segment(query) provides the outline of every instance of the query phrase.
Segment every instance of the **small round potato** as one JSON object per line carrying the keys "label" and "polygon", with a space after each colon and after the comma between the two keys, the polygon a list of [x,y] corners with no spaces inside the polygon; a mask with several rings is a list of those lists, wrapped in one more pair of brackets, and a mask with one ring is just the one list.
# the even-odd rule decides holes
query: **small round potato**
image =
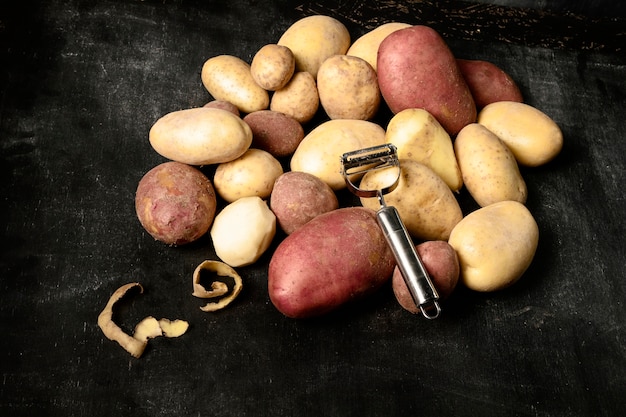
{"label": "small round potato", "polygon": [[221,164],[217,167],[214,178],[214,182],[215,188],[220,196],[227,202],[232,202],[243,197],[256,196],[264,199],[270,196],[275,180],[283,173],[282,164],[268,152],[258,149],[250,148],[240,157],[232,161]]}
{"label": "small round potato", "polygon": [[270,199],[270,207],[276,216],[280,227],[288,235],[312,219],[321,214],[337,209],[339,205],[337,197],[331,188],[321,180],[313,175],[303,172],[292,171],[282,174],[276,181]]}
{"label": "small round potato", "polygon": [[251,63],[251,72],[252,76],[258,85],[266,90],[274,91],[284,87],[294,74],[295,68],[295,57],[289,48],[285,46],[273,44],[269,44],[262,47],[255,55]]}
{"label": "small round potato", "polygon": [[202,83],[214,99],[227,101],[232,103],[241,111],[245,113],[266,109],[269,105],[269,96],[268,92],[257,84],[252,76],[249,64],[241,59],[237,57],[229,55],[218,55],[207,60],[202,67],[201,76]]}
{"label": "small round potato", "polygon": [[294,118],[283,113],[277,112],[270,110],[263,110],[246,115],[243,120],[251,127],[253,135],[252,147],[266,151],[278,158],[289,156],[293,154],[304,136],[304,130],[301,124]]}
{"label": "small round potato", "polygon": [[147,232],[157,240],[172,245],[182,245],[195,241],[205,234],[213,222],[216,210],[216,196],[210,180],[199,170],[186,164],[171,161],[158,165],[146,173],[139,182],[136,192],[135,201],[136,213],[140,222]]}
{"label": "small round potato", "polygon": [[346,53],[346,55],[356,56],[362,58],[372,66],[375,71],[377,67],[377,58],[379,45],[388,35],[400,29],[403,29],[411,26],[410,24],[398,22],[390,22],[381,25],[363,35],[354,41]]}
{"label": "small round potato", "polygon": [[271,99],[270,106],[270,110],[283,113],[296,119],[299,123],[303,124],[310,121],[314,117],[318,110],[319,106],[319,95],[315,79],[309,72],[297,72],[292,77],[290,81],[281,89],[274,92]]}
{"label": "small round potato", "polygon": [[320,102],[330,119],[351,119],[368,120],[373,118],[378,110],[381,100],[381,96],[377,81],[376,72],[366,61],[358,57],[345,55],[334,55],[323,62],[318,71],[317,84]]}
{"label": "small round potato", "polygon": [[217,256],[224,262],[233,267],[247,266],[257,261],[260,257],[269,247],[276,233],[276,217],[265,202],[257,196],[241,198],[227,205],[215,218],[210,233]]}

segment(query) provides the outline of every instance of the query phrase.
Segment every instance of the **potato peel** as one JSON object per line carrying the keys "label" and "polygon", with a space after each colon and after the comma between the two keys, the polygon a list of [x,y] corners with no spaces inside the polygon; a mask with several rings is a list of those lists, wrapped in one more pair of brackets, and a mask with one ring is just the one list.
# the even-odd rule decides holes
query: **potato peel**
{"label": "potato peel", "polygon": [[200,275],[203,270],[207,270],[215,273],[219,276],[230,277],[234,279],[234,286],[230,294],[216,302],[210,302],[199,308],[205,312],[212,312],[220,310],[227,306],[238,296],[242,289],[243,285],[241,277],[232,267],[225,263],[218,261],[205,260],[197,266],[193,274],[193,286],[194,290],[192,295],[201,298],[214,298],[226,294],[228,288],[225,283],[218,281],[214,281],[211,285],[212,290],[207,290],[200,282]]}

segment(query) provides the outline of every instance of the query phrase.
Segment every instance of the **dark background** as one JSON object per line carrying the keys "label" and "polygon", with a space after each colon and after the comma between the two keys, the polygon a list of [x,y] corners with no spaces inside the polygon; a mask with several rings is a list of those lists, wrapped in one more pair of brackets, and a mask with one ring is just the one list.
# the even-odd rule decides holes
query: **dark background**
{"label": "dark background", "polygon": [[[273,1],[50,1],[3,2],[0,8],[0,414],[4,416],[243,416],[247,415],[402,416],[617,416],[626,413],[626,380],[624,170],[626,98],[625,3],[609,1],[508,1],[471,3],[447,1],[313,2]],[[196,264],[216,257],[208,237],[188,247],[172,248],[154,241],[142,229],[134,214],[134,192],[141,175],[164,160],[151,149],[146,135],[157,118],[173,110],[203,105],[210,97],[199,80],[203,61],[218,54],[232,54],[249,61],[262,45],[276,42],[284,30],[299,18],[316,13],[332,15],[345,23],[354,39],[379,24],[392,20],[431,25],[441,32],[457,57],[489,60],[504,69],[518,82],[527,102],[551,116],[561,127],[566,141],[562,153],[546,167],[522,170],[529,187],[528,205],[540,225],[540,243],[533,265],[516,285],[499,293],[481,294],[459,288],[445,304],[443,316],[431,322],[400,309],[388,286],[371,298],[318,319],[299,321],[285,318],[269,303],[266,280],[267,254],[254,266],[240,269],[245,290],[231,307],[211,315],[198,310],[203,302],[191,296],[191,277]],[[142,358],[134,359],[102,334],[95,321],[111,293],[123,283],[140,281],[147,291],[120,306],[119,322],[127,331],[145,315],[189,320],[191,328],[181,339],[154,339]]]}

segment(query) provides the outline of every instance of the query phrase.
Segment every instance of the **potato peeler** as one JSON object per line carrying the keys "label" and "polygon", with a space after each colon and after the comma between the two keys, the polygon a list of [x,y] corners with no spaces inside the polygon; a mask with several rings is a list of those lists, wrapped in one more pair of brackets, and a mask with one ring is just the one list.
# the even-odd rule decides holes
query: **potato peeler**
{"label": "potato peeler", "polygon": [[[344,153],[341,158],[343,176],[350,191],[357,196],[367,198],[377,197],[381,207],[377,213],[377,220],[394,255],[399,269],[416,304],[426,318],[433,319],[438,317],[441,311],[438,294],[418,254],[405,226],[400,217],[396,208],[386,204],[383,196],[395,189],[399,182],[401,170],[396,147],[392,144],[385,144]],[[359,179],[368,172],[382,169],[394,169],[398,171],[393,182],[380,189],[375,190],[359,188],[353,181]]]}

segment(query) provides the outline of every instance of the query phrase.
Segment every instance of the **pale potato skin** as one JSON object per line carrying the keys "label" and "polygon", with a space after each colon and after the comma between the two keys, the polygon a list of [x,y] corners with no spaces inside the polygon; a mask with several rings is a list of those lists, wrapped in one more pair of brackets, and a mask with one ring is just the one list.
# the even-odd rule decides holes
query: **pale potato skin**
{"label": "pale potato skin", "polygon": [[227,205],[215,217],[210,233],[217,256],[225,263],[233,267],[242,267],[255,263],[269,248],[276,233],[276,217],[269,208],[266,202],[259,197],[251,196],[241,198]]}
{"label": "pale potato skin", "polygon": [[505,101],[523,102],[523,97],[518,86],[509,74],[491,62],[480,60],[457,59],[457,63],[462,74],[472,94],[477,108],[481,109],[487,105],[494,102]]}
{"label": "pale potato skin", "polygon": [[383,39],[387,37],[391,33],[411,26],[411,24],[399,22],[390,22],[381,25],[363,35],[354,41],[346,53],[346,55],[355,56],[363,59],[370,64],[375,71],[377,70],[377,58],[379,46]]}
{"label": "pale potato skin", "polygon": [[525,204],[528,192],[526,184],[520,172],[517,161],[507,145],[488,129],[478,123],[474,123],[463,128],[456,137],[454,148],[463,177],[464,184],[475,201],[482,207],[498,202],[508,200],[513,200]]}
{"label": "pale potato skin", "polygon": [[487,105],[480,112],[478,116],[478,122],[494,133],[507,144],[513,153],[519,164],[528,167],[535,167],[543,165],[549,162],[559,154],[563,146],[563,136],[561,130],[554,120],[538,109],[527,104],[509,101],[502,101]]}
{"label": "pale potato skin", "polygon": [[369,147],[384,144],[385,138],[385,130],[377,124],[369,121],[359,120],[335,119],[324,122],[308,133],[304,138],[292,156],[290,163],[291,170],[305,172],[314,175],[323,181],[336,191],[346,188],[345,180],[342,174],[341,157],[344,153]]}
{"label": "pale potato skin", "polygon": [[241,116],[241,113],[237,107],[233,104],[227,101],[221,100],[213,100],[208,102],[202,107],[213,108],[217,108],[229,111],[230,112],[239,117]]}
{"label": "pale potato skin", "polygon": [[320,102],[326,113],[332,119],[351,119],[370,120],[375,116],[380,106],[381,96],[375,70],[364,60],[357,57],[345,55],[334,55],[323,62],[318,71],[317,84]]}
{"label": "pale potato skin", "polygon": [[250,128],[241,118],[226,110],[215,108],[200,107],[171,112],[158,119],[151,128],[149,134],[149,141],[156,152],[168,159],[192,165],[207,165],[228,162],[241,156],[251,145],[253,136]]}
{"label": "pale potato skin", "polygon": [[230,55],[218,55],[207,60],[203,65],[201,73],[201,79],[204,86],[214,99],[219,100],[227,101],[235,105],[241,112],[248,113],[268,108],[270,100],[268,92],[257,84],[252,76],[249,64],[240,58]]}
{"label": "pale potato skin", "polygon": [[273,44],[269,44],[262,47],[254,56],[251,63],[251,74],[256,83],[265,90],[274,91],[284,87],[294,74],[295,70],[295,58],[291,50],[285,46]]}
{"label": "pale potato skin", "polygon": [[277,44],[290,48],[295,58],[296,72],[309,72],[315,80],[320,66],[328,57],[339,54],[345,54],[350,46],[351,41],[349,32],[342,22],[332,17],[323,15],[313,15],[302,18],[291,25],[281,36]]}
{"label": "pale potato skin", "polygon": [[273,93],[270,103],[270,110],[283,113],[293,118],[303,125],[308,122],[314,117],[318,110],[320,104],[318,91],[316,81],[310,73],[306,72],[296,72],[288,83],[282,88]]}
{"label": "pale potato skin", "polygon": [[[446,300],[455,289],[459,280],[460,268],[458,257],[454,248],[445,241],[428,241],[420,243],[416,246],[416,250],[438,294],[440,302]],[[392,277],[392,289],[398,303],[406,310],[414,314],[422,313],[414,301],[399,268],[396,265]]]}
{"label": "pale potato skin", "polygon": [[392,112],[397,113],[408,108],[423,108],[433,115],[450,135],[454,136],[466,125],[476,121],[476,107],[470,91],[459,69],[455,58],[448,46],[438,33],[428,26],[418,25],[392,32],[380,43],[377,64],[378,79],[382,96]]}
{"label": "pale potato skin", "polygon": [[[397,187],[383,198],[388,205],[396,208],[410,235],[416,239],[427,240],[447,240],[452,230],[462,218],[462,211],[452,191],[436,173],[426,166],[413,160],[400,159],[401,174]],[[397,174],[397,170],[393,168],[385,168],[366,173],[360,182],[360,188],[364,189],[377,190],[392,184]],[[378,210],[380,206],[377,198],[360,198],[362,205],[371,209]]]}
{"label": "pale potato skin", "polygon": [[283,240],[276,249],[269,263],[268,276],[268,288],[270,300],[277,309],[287,317],[296,318],[307,318],[326,314],[349,302],[363,298],[377,290],[390,279],[395,263],[393,254],[377,222],[375,212],[361,207],[349,207],[336,210],[317,216]]}
{"label": "pale potato skin", "polygon": [[453,229],[448,242],[457,252],[461,268],[460,281],[469,289],[481,292],[497,291],[509,287],[519,280],[532,262],[538,245],[539,235],[538,225],[529,210],[521,203],[514,201],[503,201],[479,209],[469,214]]}
{"label": "pale potato skin", "polygon": [[283,174],[282,164],[269,153],[259,149],[249,148],[243,155],[232,161],[224,163],[218,165],[213,180],[216,191],[226,202],[232,202],[243,197],[257,196],[263,199],[268,198],[272,191],[274,183],[279,176]]}
{"label": "pale potato skin", "polygon": [[270,110],[262,110],[246,115],[243,119],[251,128],[253,135],[253,139],[251,147],[264,150],[268,152],[278,159],[292,155],[304,137],[304,130],[302,125],[294,118],[283,113]]}
{"label": "pale potato skin", "polygon": [[282,174],[275,182],[270,199],[270,207],[276,216],[279,226],[288,235],[319,215],[338,209],[339,205],[337,197],[333,190],[325,183],[313,175],[303,172],[292,171]]}
{"label": "pale potato skin", "polygon": [[446,183],[452,191],[458,191],[463,185],[461,171],[458,165],[450,136],[436,119],[430,113],[423,109],[405,109],[394,115],[389,122],[386,131],[386,142],[394,144],[397,148],[398,157],[402,159],[411,159],[426,165],[438,174]]}
{"label": "pale potato skin", "polygon": [[135,197],[135,208],[138,219],[147,232],[155,239],[170,245],[184,245],[195,241],[206,234],[214,219],[216,211],[216,195],[210,180],[198,169],[182,163],[172,161],[161,164],[148,171],[139,182]]}

